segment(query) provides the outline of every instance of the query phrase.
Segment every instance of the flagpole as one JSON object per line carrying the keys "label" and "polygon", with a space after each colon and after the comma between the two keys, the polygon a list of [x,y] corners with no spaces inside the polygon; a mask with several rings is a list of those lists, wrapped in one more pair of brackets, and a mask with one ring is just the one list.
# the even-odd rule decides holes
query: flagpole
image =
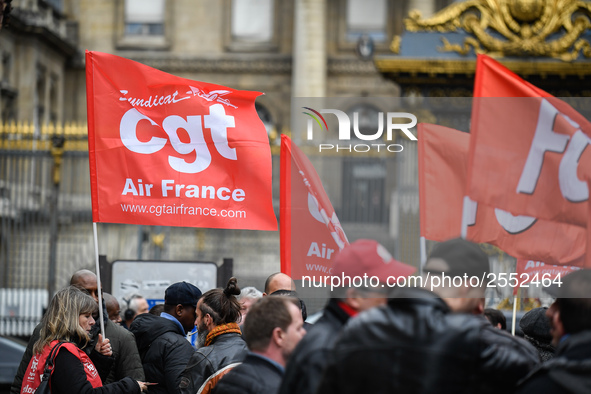
{"label": "flagpole", "polygon": [[[587,230],[588,228],[587,235],[587,241],[585,261],[583,268],[591,268],[591,229],[591,215],[591,200],[589,200],[588,207]],[[587,184],[589,189],[591,189],[591,179],[589,179]]]}
{"label": "flagpole", "polygon": [[426,251],[426,240],[424,236],[420,236],[420,261],[419,274],[422,275],[424,266],[425,266],[427,258]]}
{"label": "flagpole", "polygon": [[511,332],[513,336],[515,336],[516,326],[515,328],[516,323],[516,319],[517,303],[517,295],[514,295],[513,304],[513,309],[512,324],[512,328]]}
{"label": "flagpole", "polygon": [[469,198],[468,196],[464,196],[462,208],[461,237],[462,239],[466,239],[467,235],[468,219],[469,202]]}
{"label": "flagpole", "polygon": [[94,239],[96,268],[97,286],[98,297],[99,309],[99,321],[102,335],[104,340],[105,338],[104,319],[103,312],[102,291],[101,286],[100,273],[99,258],[97,230],[97,223],[93,221],[93,233]]}

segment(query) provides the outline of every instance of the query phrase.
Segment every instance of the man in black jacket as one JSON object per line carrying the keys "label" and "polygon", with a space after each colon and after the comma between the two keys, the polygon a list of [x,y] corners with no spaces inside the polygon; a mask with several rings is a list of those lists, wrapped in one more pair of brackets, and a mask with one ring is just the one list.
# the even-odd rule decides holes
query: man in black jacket
{"label": "man in black jacket", "polygon": [[243,326],[243,335],[250,351],[245,360],[225,375],[217,384],[214,389],[213,394],[229,394],[233,393],[254,394],[276,394],[280,384],[286,363],[294,349],[306,333],[304,328],[298,300],[290,297],[264,297],[252,306]]}
{"label": "man in black jacket", "polygon": [[196,314],[196,306],[202,292],[195,286],[186,282],[179,282],[168,287],[165,292],[165,302],[164,311],[158,316],[148,313],[138,315],[131,325],[130,330],[135,335],[146,377],[146,382],[157,383],[149,388],[150,393],[177,393],[181,374],[195,350],[186,338],[187,333],[193,330]]}
{"label": "man in black jacket", "polygon": [[386,249],[376,241],[361,238],[343,249],[335,258],[332,273],[338,278],[368,275],[377,277],[380,283],[377,288],[349,286],[345,285],[335,288],[321,318],[309,329],[308,333],[295,350],[287,366],[286,372],[279,393],[284,394],[292,393],[305,394],[311,394],[315,393],[327,361],[328,354],[332,349],[340,331],[347,321],[358,313],[376,306],[385,304],[387,300],[387,286],[381,287],[386,284],[388,277],[395,278],[412,274],[416,269],[393,259]]}
{"label": "man in black jacket", "polygon": [[[488,259],[478,246],[458,238],[437,245],[425,267],[423,286],[429,288],[398,288],[386,305],[364,312],[347,324],[335,346],[317,393],[357,393],[361,392],[382,393],[486,393],[511,392],[519,379],[526,375],[538,362],[537,352],[530,344],[495,328],[482,316],[484,289],[474,277],[482,278],[488,271]],[[439,279],[444,276],[467,279],[448,282],[443,287]]]}
{"label": "man in black jacket", "polygon": [[560,287],[556,284],[546,289],[548,293],[557,298],[547,311],[546,315],[550,321],[552,338],[552,344],[557,347],[555,357],[543,364],[536,370],[522,383],[517,392],[521,394],[537,393],[591,393],[591,270],[586,269],[574,272],[565,276]]}

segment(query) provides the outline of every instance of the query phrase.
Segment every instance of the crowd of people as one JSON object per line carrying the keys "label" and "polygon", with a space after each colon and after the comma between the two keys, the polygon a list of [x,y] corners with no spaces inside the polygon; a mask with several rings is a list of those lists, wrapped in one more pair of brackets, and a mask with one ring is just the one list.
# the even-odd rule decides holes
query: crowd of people
{"label": "crowd of people", "polygon": [[[537,308],[524,315],[520,322],[524,338],[507,333],[505,317],[495,309],[484,309],[484,286],[465,281],[461,286],[425,281],[421,287],[384,287],[388,278],[413,275],[415,268],[393,259],[383,246],[373,240],[358,240],[344,248],[333,261],[332,276],[369,274],[380,282],[364,287],[343,285],[334,289],[318,320],[313,324],[306,323],[306,306],[298,295],[294,281],[284,273],[269,275],[262,292],[253,287],[240,289],[236,278],[231,278],[224,287],[204,292],[189,282],[174,283],[165,290],[164,302],[149,309],[147,299],[137,294],[118,302],[112,295],[98,291],[96,274],[86,269],[73,274],[69,286],[55,294],[40,324],[35,328],[11,389],[11,394],[32,394],[40,387],[46,366],[50,365],[48,382],[52,393],[172,393],[185,394],[208,393],[431,393],[590,393],[591,386],[591,270],[578,270],[564,277],[562,284],[549,287],[546,291],[556,299],[549,308]],[[488,257],[477,245],[460,238],[437,244],[425,264],[423,275],[481,276],[490,271]],[[99,294],[103,296],[104,337],[97,324]],[[195,348],[187,339],[197,327]]]}

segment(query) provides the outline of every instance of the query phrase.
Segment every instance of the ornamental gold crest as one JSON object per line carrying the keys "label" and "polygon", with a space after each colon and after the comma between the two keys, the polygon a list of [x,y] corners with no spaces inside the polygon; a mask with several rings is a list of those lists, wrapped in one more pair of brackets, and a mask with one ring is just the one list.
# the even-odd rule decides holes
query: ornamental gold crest
{"label": "ornamental gold crest", "polygon": [[465,56],[473,51],[499,57],[514,56],[532,56],[557,58],[566,62],[571,62],[580,56],[591,57],[591,45],[584,35],[591,26],[591,4],[581,0],[469,0],[451,4],[430,18],[423,20],[419,11],[411,11],[405,23],[407,31],[431,31],[444,32],[464,30],[470,35],[460,43],[452,43],[442,35],[443,46],[437,49],[444,52],[455,52]]}

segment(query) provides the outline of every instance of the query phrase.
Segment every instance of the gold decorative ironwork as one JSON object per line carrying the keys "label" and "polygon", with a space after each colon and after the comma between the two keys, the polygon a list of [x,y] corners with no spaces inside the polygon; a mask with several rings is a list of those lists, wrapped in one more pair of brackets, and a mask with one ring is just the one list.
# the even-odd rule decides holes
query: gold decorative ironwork
{"label": "gold decorative ironwork", "polygon": [[551,57],[570,63],[581,55],[591,58],[591,43],[581,36],[591,27],[591,3],[580,0],[468,0],[464,2],[451,4],[429,19],[422,19],[420,12],[412,10],[405,22],[407,31],[431,31],[444,32],[464,30],[474,36],[465,39],[462,44],[452,44],[443,38],[443,46],[438,49],[444,51],[453,51],[466,56],[472,49],[477,53],[486,53],[492,56],[530,56]]}
{"label": "gold decorative ironwork", "polygon": [[86,124],[82,123],[51,124],[46,124],[36,128],[34,124],[30,122],[16,122],[12,121],[4,123],[0,122],[0,150],[23,150],[50,151],[52,146],[51,141],[51,137],[55,135],[63,136],[67,142],[64,148],[65,151],[88,151],[88,134]]}
{"label": "gold decorative ironwork", "polygon": [[401,37],[398,35],[396,35],[394,36],[389,48],[391,52],[392,52],[395,54],[399,54],[400,52]]}

